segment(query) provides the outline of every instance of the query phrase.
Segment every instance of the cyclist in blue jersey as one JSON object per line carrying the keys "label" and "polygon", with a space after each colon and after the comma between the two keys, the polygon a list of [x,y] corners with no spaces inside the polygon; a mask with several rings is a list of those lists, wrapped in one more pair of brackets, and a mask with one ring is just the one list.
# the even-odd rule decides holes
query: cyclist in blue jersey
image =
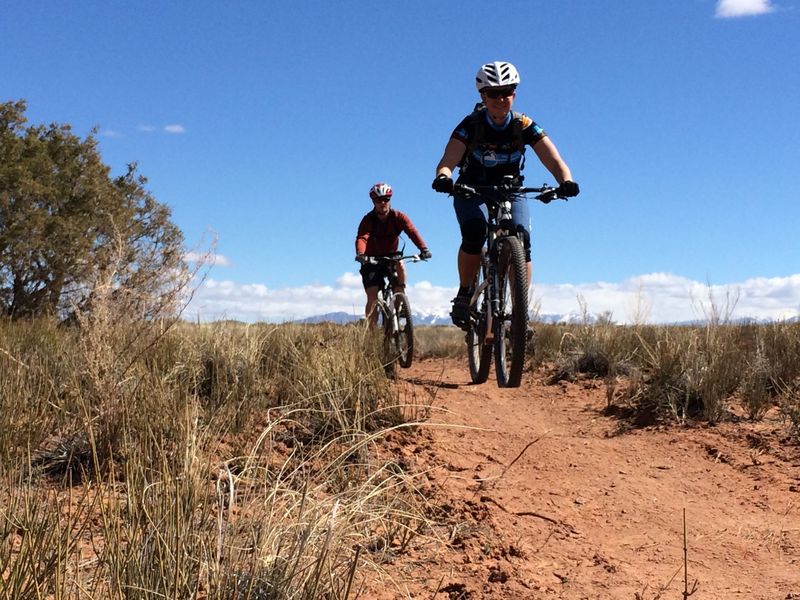
{"label": "cyclist in blue jersey", "polygon": [[[559,183],[558,194],[564,197],[578,196],[579,186],[573,181],[571,171],[560,155],[555,145],[540,126],[527,116],[512,110],[520,77],[514,64],[498,61],[482,65],[476,74],[476,84],[481,100],[473,112],[462,120],[452,133],[437,167],[432,187],[438,192],[454,193],[453,171],[459,167],[458,182],[470,185],[498,185],[507,176],[514,176],[521,184],[526,146],[532,147],[539,160]],[[480,254],[487,235],[486,210],[482,199],[474,197],[464,197],[455,192],[453,202],[462,237],[458,255],[459,291],[453,302],[451,316],[454,324],[463,327],[467,324],[471,287],[480,266]],[[528,283],[531,275],[530,250],[530,219],[526,199],[519,199],[512,202],[512,214],[515,225],[522,235],[528,268]]]}

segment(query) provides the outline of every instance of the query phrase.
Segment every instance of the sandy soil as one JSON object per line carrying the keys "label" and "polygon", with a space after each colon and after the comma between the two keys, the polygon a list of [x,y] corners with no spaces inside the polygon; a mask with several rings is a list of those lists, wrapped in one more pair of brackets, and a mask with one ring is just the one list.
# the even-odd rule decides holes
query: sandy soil
{"label": "sandy soil", "polygon": [[[423,487],[442,526],[434,532],[440,541],[418,536],[411,550],[385,565],[385,576],[368,582],[363,598],[478,599],[684,599],[686,588],[694,599],[800,600],[800,448],[790,443],[785,425],[772,415],[763,421],[664,427],[631,428],[625,420],[607,410],[606,386],[593,380],[547,385],[542,375],[527,374],[519,389],[499,389],[492,378],[485,385],[469,385],[469,373],[462,361],[430,359],[400,372],[400,385],[436,391],[431,424],[416,434],[396,434],[387,441],[387,449],[429,480]],[[684,510],[686,527],[688,582],[684,581]]]}

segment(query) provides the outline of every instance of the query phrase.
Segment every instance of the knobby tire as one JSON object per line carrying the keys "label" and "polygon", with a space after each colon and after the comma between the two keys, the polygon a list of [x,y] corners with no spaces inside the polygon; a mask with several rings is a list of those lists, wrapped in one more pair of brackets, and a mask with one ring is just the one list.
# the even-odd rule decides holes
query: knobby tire
{"label": "knobby tire", "polygon": [[517,237],[508,237],[498,240],[497,273],[497,290],[500,301],[500,311],[494,322],[494,348],[497,383],[499,387],[520,387],[525,358],[526,342],[526,333],[528,321],[527,267],[522,243]]}
{"label": "knobby tire", "polygon": [[395,375],[395,365],[397,356],[394,351],[392,318],[385,303],[382,300],[378,305],[378,325],[383,332],[383,337],[382,360],[386,374],[391,377]]}
{"label": "knobby tire", "polygon": [[[470,306],[470,319],[466,339],[469,367],[472,384],[481,384],[487,381],[491,366],[492,352],[492,345],[486,343],[486,333],[487,316],[489,308],[488,291],[488,286],[478,297],[475,303]],[[478,289],[488,275],[488,261],[484,252],[481,257],[481,267],[473,283],[473,289]]]}
{"label": "knobby tire", "polygon": [[403,293],[395,293],[395,309],[398,322],[398,331],[394,332],[394,352],[401,367],[410,368],[413,359],[414,341],[413,323],[410,304],[407,296]]}

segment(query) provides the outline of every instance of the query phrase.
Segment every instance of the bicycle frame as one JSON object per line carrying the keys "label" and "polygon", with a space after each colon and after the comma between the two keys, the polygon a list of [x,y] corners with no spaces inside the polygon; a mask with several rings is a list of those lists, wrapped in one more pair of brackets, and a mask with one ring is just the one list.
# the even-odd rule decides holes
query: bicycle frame
{"label": "bicycle frame", "polygon": [[398,330],[399,326],[395,309],[395,293],[391,283],[381,290],[378,297],[376,309],[383,312],[388,318],[391,324],[391,331],[393,332]]}
{"label": "bicycle frame", "polygon": [[[546,203],[557,198],[567,200],[556,195],[556,189],[545,184],[540,187],[521,187],[514,184],[512,179],[499,185],[493,186],[470,186],[463,184],[455,184],[455,190],[465,192],[469,195],[487,196],[488,230],[487,241],[482,252],[482,260],[488,260],[490,271],[494,263],[490,256],[499,238],[511,236],[518,236],[517,232],[510,229],[513,223],[511,213],[511,197],[516,196],[521,197],[528,193],[538,193],[536,199]],[[470,304],[474,304],[482,292],[492,283],[492,288],[496,288],[496,282],[488,278],[474,291]],[[490,295],[494,316],[497,316],[497,305],[496,290],[492,289]]]}
{"label": "bicycle frame", "polygon": [[496,292],[495,270],[494,265],[488,258],[486,246],[484,247],[481,256],[481,268],[485,268],[488,275],[474,291],[470,301],[470,306],[474,306],[482,294],[489,288],[488,294],[490,310],[487,311],[486,320],[486,339],[490,336],[493,329],[493,322],[499,308],[499,302]]}
{"label": "bicycle frame", "polygon": [[[494,319],[498,317],[500,309],[500,302],[496,272],[496,262],[492,258],[498,239],[513,236],[518,238],[518,233],[510,228],[513,223],[511,215],[511,201],[508,197],[490,199],[487,203],[487,210],[488,216],[487,220],[488,228],[487,241],[482,250],[481,256],[482,268],[486,268],[487,276],[483,281],[474,291],[470,301],[471,306],[475,304],[482,293],[489,287],[489,305],[490,309],[487,313],[486,331],[488,336],[492,330]],[[521,188],[519,189],[542,192],[550,190],[551,188],[545,187],[541,188]],[[467,188],[467,186],[458,186],[462,189],[468,189],[475,192],[474,188]],[[506,190],[495,190],[500,193]]]}
{"label": "bicycle frame", "polygon": [[539,188],[525,188],[518,186],[513,178],[508,178],[501,185],[473,187],[456,183],[454,190],[468,196],[477,196],[483,200],[487,209],[487,240],[481,252],[481,263],[471,298],[466,337],[471,376],[474,383],[483,383],[488,376],[493,350],[498,385],[502,387],[516,387],[520,384],[526,353],[528,292],[523,283],[528,277],[524,252],[524,244],[512,218],[512,200],[523,196],[529,192],[538,192],[537,199],[546,203],[557,197],[556,189],[546,186]]}
{"label": "bicycle frame", "polygon": [[379,315],[383,315],[384,325],[384,349],[387,369],[392,369],[396,359],[403,368],[407,368],[411,365],[413,353],[413,324],[409,300],[404,292],[394,291],[397,284],[397,264],[407,260],[414,262],[422,260],[418,255],[394,255],[385,257],[367,257],[369,263],[383,266],[385,270],[375,308]]}
{"label": "bicycle frame", "polygon": [[418,255],[390,255],[388,256],[373,256],[367,257],[367,262],[376,265],[383,265],[386,270],[386,280],[383,284],[378,296],[378,304],[386,308],[388,314],[394,313],[394,300],[396,293],[393,288],[397,285],[397,274],[396,265],[401,262],[407,261],[418,262],[422,260]]}

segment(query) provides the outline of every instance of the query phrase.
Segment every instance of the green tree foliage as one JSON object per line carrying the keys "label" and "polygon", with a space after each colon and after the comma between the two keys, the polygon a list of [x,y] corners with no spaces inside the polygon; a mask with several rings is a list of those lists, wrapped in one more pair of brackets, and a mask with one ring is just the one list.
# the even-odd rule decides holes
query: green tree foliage
{"label": "green tree foliage", "polygon": [[[106,295],[127,294],[126,302],[143,317],[156,316],[164,311],[163,297],[185,274],[182,233],[171,221],[169,208],[156,201],[145,188],[146,179],[138,173],[136,164],[130,164],[125,175],[113,177],[101,158],[93,131],[84,140],[75,135],[69,125],[57,124],[30,126],[25,117],[26,103],[21,101],[0,104],[0,313],[16,318],[50,314],[62,317],[90,309],[98,286],[103,282]],[[132,302],[130,295],[133,289],[137,300]]]}

